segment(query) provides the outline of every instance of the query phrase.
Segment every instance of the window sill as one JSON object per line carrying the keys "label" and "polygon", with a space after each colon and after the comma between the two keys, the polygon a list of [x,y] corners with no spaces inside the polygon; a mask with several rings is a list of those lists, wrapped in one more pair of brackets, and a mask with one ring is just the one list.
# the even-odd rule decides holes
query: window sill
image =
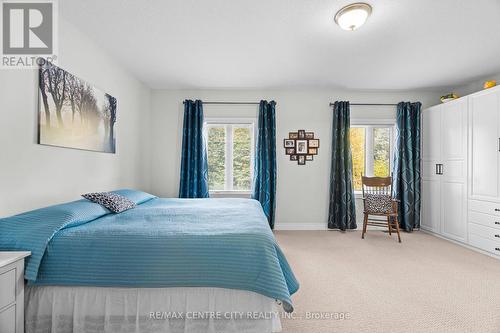
{"label": "window sill", "polygon": [[251,192],[249,191],[209,191],[209,196],[212,198],[225,198],[223,197],[230,198],[250,198],[251,196]]}

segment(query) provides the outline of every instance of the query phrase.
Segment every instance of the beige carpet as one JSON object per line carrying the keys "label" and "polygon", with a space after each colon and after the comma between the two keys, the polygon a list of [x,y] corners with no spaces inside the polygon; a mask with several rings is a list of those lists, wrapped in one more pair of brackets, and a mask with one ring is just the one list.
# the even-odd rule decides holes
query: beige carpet
{"label": "beige carpet", "polygon": [[[500,261],[422,232],[402,233],[402,245],[382,231],[370,231],[363,241],[359,231],[343,233],[336,231],[275,231],[277,239],[301,285],[300,289],[292,298],[295,308],[295,316],[303,319],[283,319],[283,333],[381,332],[386,333],[392,332],[453,333],[467,332],[476,333],[489,332],[500,333]],[[348,313],[348,319],[340,320],[331,319],[305,320],[306,312],[323,312],[323,316],[333,313]]]}

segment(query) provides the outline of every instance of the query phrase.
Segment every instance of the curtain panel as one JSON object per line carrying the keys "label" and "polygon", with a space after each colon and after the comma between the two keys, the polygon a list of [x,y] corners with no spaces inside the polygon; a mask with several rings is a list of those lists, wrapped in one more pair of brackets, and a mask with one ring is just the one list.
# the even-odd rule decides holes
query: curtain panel
{"label": "curtain panel", "polygon": [[187,99],[184,103],[184,115],[181,164],[180,177],[179,198],[205,198],[209,197],[208,180],[208,162],[206,145],[204,141],[203,130],[203,123],[204,119],[203,112],[203,105],[201,100],[192,101]]}
{"label": "curtain panel", "polygon": [[393,188],[394,196],[400,200],[399,205],[399,219],[400,225],[404,230],[409,231],[420,227],[421,191],[421,150],[421,103],[400,102],[397,106],[396,123],[396,139],[394,151]]}
{"label": "curtain panel", "polygon": [[350,106],[348,101],[338,101],[334,103],[333,112],[332,135],[332,151],[331,166],[330,185],[329,206],[328,229],[339,229],[343,231],[357,228],[356,222],[355,201],[352,177],[352,156],[350,142]]}
{"label": "curtain panel", "polygon": [[259,105],[258,126],[258,131],[256,143],[255,156],[252,198],[258,200],[261,204],[270,226],[272,230],[274,227],[276,199],[276,180],[277,176],[276,167],[276,130],[275,111],[276,101],[269,102],[262,100]]}

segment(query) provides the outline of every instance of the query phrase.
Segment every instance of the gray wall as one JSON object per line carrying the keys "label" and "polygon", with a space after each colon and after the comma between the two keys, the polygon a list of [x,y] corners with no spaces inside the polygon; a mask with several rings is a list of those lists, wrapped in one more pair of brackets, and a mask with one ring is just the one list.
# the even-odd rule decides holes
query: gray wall
{"label": "gray wall", "polygon": [[496,74],[492,74],[492,75],[476,79],[467,84],[457,86],[449,90],[449,92],[453,92],[457,93],[461,97],[478,91],[483,90],[483,86],[485,81],[493,80],[497,80],[497,85],[500,85],[500,73]]}
{"label": "gray wall", "polygon": [[119,66],[96,45],[62,18],[59,21],[59,65],[65,69],[117,98],[118,102],[117,123],[117,155],[37,145],[37,71],[24,69],[8,70],[0,70],[0,140],[2,147],[0,154],[0,217],[44,206],[76,199],[84,192],[106,190],[127,187],[149,189],[149,167],[150,159],[149,155],[150,89],[135,79]]}
{"label": "gray wall", "polygon": [[[426,107],[439,103],[439,93],[419,91],[415,92],[371,92],[317,89],[319,90],[157,90],[152,92],[152,159],[152,192],[158,196],[175,197],[178,193],[182,120],[183,107],[182,101],[187,98],[199,98],[206,101],[258,101],[262,99],[277,100],[277,165],[278,171],[276,228],[311,229],[321,229],[326,227],[328,207],[329,175],[330,171],[331,109],[328,102],[338,100],[349,100],[353,102],[395,103],[401,101],[421,101]],[[313,131],[320,140],[319,154],[305,166],[299,166],[285,155],[281,142],[289,133],[298,129]],[[394,118],[396,108],[364,107],[356,107],[352,106],[352,119],[387,119]],[[218,109],[211,106],[207,108],[207,115],[243,117],[257,113],[257,106],[227,106]]]}

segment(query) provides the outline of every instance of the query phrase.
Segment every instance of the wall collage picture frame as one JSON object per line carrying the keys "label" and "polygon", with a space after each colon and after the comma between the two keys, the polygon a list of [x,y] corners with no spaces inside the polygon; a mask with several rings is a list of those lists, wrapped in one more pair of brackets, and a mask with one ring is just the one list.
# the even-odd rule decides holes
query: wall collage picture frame
{"label": "wall collage picture frame", "polygon": [[285,154],[290,156],[290,161],[297,161],[297,165],[305,165],[307,161],[313,161],[315,155],[318,155],[318,151],[320,146],[320,140],[314,136],[314,132],[310,132],[303,130],[299,130],[296,132],[289,132],[288,138],[284,138],[284,142]]}

